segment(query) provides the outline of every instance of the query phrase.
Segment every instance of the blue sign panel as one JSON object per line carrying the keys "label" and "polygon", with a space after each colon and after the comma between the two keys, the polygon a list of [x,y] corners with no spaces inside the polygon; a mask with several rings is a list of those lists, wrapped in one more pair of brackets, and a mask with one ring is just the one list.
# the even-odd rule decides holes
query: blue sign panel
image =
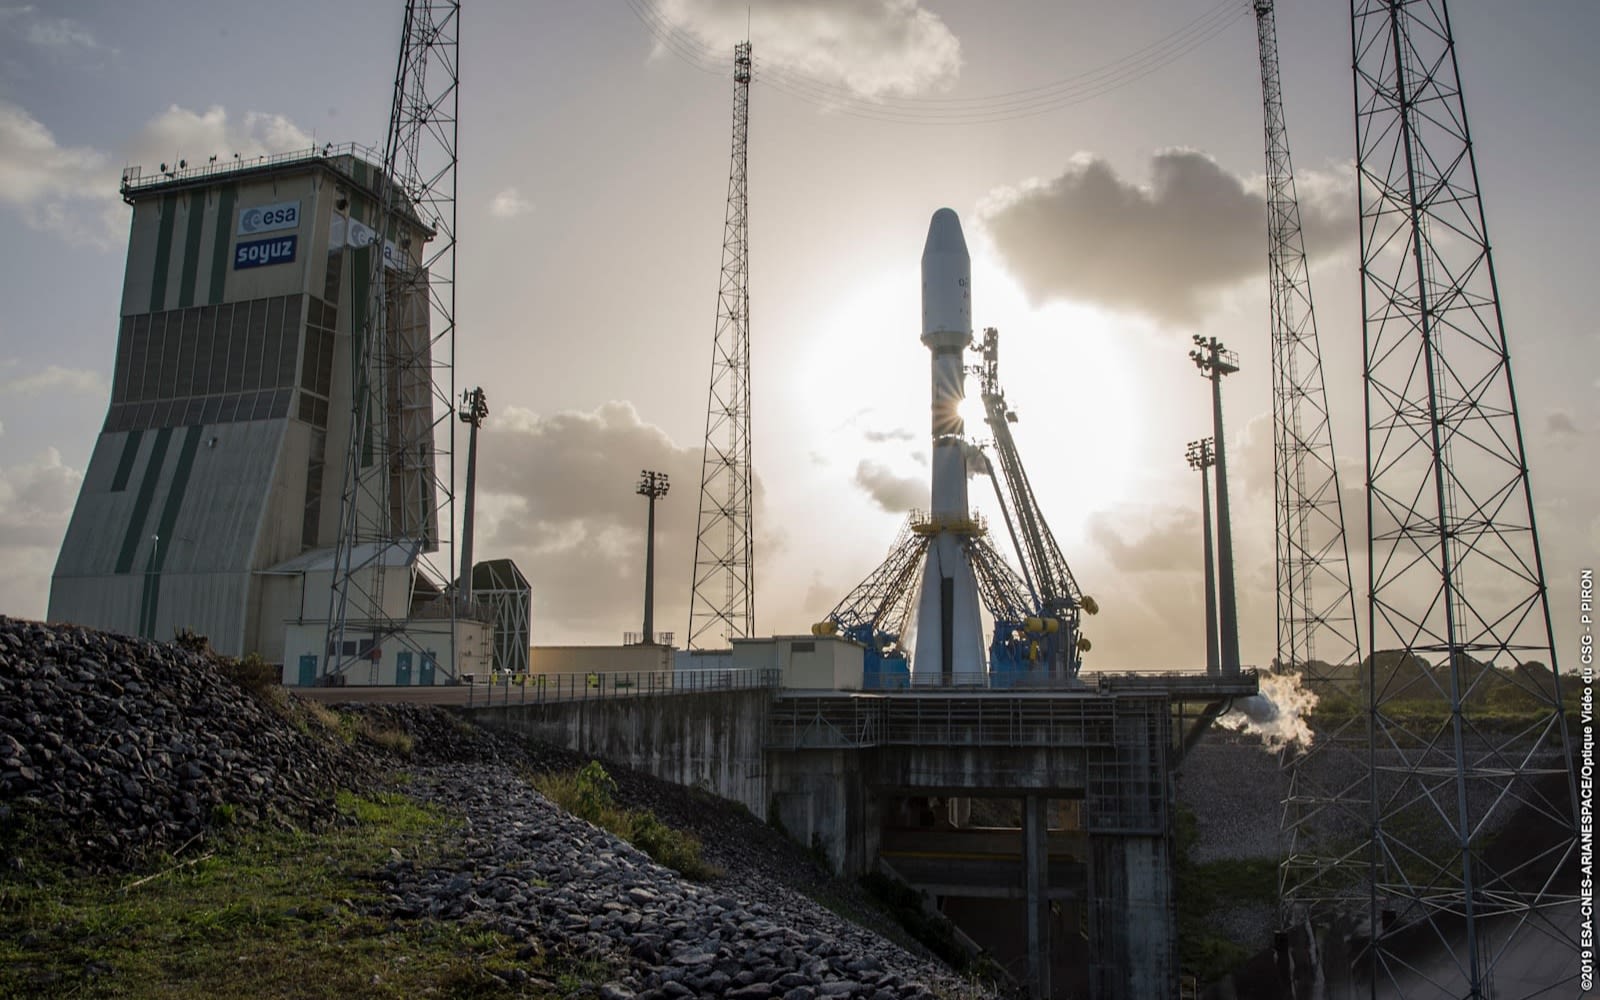
{"label": "blue sign panel", "polygon": [[234,260],[234,269],[244,269],[295,261],[298,235],[285,236],[237,243]]}

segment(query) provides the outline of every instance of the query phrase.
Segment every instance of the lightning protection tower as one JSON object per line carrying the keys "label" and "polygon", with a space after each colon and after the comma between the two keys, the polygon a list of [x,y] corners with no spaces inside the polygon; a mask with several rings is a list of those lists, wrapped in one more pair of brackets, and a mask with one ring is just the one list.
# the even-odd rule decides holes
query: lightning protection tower
{"label": "lightning protection tower", "polygon": [[687,649],[724,647],[732,638],[754,634],[754,602],[752,496],[747,177],[748,97],[752,73],[751,47],[748,41],[735,44],[732,144],[721,273],[705,435]]}
{"label": "lightning protection tower", "polygon": [[1576,797],[1529,480],[1493,265],[1446,0],[1351,0],[1364,340],[1370,598],[1368,610],[1373,858],[1374,992],[1472,998],[1577,995]]}
{"label": "lightning protection tower", "polygon": [[[459,0],[407,0],[381,173],[374,181],[379,197],[365,217],[343,219],[351,265],[362,271],[352,296],[365,317],[353,331],[352,359],[353,401],[334,561],[325,679],[379,654],[385,643],[414,648],[431,665],[441,643],[438,630],[448,628],[451,661],[439,665],[454,676],[457,602],[441,594],[454,577],[454,379]],[[419,614],[433,622],[428,640],[409,634],[405,622]]]}
{"label": "lightning protection tower", "polygon": [[[1264,115],[1268,219],[1268,260],[1273,403],[1277,639],[1275,670],[1294,675],[1326,707],[1354,708],[1359,698],[1359,645],[1338,472],[1282,96],[1273,0],[1254,0]],[[1368,857],[1363,838],[1349,838],[1348,830],[1362,828],[1366,732],[1356,711],[1323,714],[1330,719],[1311,746],[1287,748],[1282,760],[1288,788],[1281,820],[1285,860],[1279,874],[1284,926],[1342,903],[1360,903],[1352,895]],[[1332,823],[1334,810],[1349,814]]]}

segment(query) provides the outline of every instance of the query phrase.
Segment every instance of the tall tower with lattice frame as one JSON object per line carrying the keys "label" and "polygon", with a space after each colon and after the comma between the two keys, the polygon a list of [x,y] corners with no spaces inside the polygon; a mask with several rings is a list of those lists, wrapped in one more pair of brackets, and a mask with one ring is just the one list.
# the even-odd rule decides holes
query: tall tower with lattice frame
{"label": "tall tower with lattice frame", "polygon": [[748,103],[752,69],[750,42],[735,45],[732,145],[715,335],[712,357],[687,649],[722,648],[733,638],[752,636],[755,628],[752,497],[747,171]]}
{"label": "tall tower with lattice frame", "polygon": [[1577,995],[1576,796],[1526,459],[1487,231],[1446,0],[1352,0],[1354,87],[1359,187],[1369,538],[1368,673],[1372,734],[1371,779],[1373,970],[1378,992],[1472,998]]}
{"label": "tall tower with lattice frame", "polygon": [[[345,220],[353,265],[361,270],[364,320],[352,335],[353,404],[340,505],[324,675],[340,675],[403,646],[422,656],[425,676],[436,666],[452,677],[454,657],[440,663],[439,638],[417,639],[405,622],[418,615],[443,624],[454,646],[458,601],[444,595],[454,577],[454,382],[457,134],[460,0],[407,0],[381,173],[374,181],[380,196],[365,220]],[[428,233],[423,240],[393,237],[408,226]]]}
{"label": "tall tower with lattice frame", "polygon": [[1354,900],[1368,855],[1362,838],[1350,838],[1350,830],[1362,827],[1366,730],[1358,713],[1360,652],[1338,473],[1282,94],[1273,0],[1254,0],[1263,98],[1268,217],[1268,261],[1273,402],[1277,638],[1275,670],[1298,675],[1305,689],[1327,707],[1346,706],[1342,714],[1329,714],[1311,746],[1291,748],[1282,758],[1287,784],[1282,823],[1285,862],[1280,870],[1280,895],[1285,925]]}

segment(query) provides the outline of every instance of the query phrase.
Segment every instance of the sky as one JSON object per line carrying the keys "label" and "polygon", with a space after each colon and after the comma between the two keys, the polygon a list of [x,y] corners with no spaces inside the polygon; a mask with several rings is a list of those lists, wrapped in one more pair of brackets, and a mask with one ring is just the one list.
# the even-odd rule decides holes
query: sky
{"label": "sky", "polygon": [[[1012,430],[1044,511],[1081,586],[1103,609],[1086,623],[1092,669],[1192,669],[1204,661],[1198,476],[1184,462],[1185,443],[1210,433],[1209,388],[1186,357],[1191,335],[1220,337],[1241,361],[1223,387],[1243,662],[1269,665],[1274,642],[1270,389],[1261,100],[1253,18],[1240,0],[942,2],[938,0],[603,0],[582,4],[470,1],[462,18],[457,383],[484,387],[491,411],[481,442],[478,557],[512,556],[533,583],[536,644],[615,642],[641,624],[645,502],[633,492],[640,468],[668,472],[674,488],[658,505],[656,625],[684,634],[731,143],[731,44],[749,30],[757,67],[750,99],[749,188],[757,632],[804,633],[882,559],[909,507],[927,504],[927,356],[920,334],[918,259],[931,212],[946,205],[960,213],[974,257],[973,323],[1001,330],[1001,381],[1020,420]],[[353,141],[381,148],[403,5],[397,0],[121,3],[51,0],[0,9],[0,455],[0,613],[42,618],[57,550],[108,399],[129,213],[117,194],[121,168]],[[1578,572],[1600,552],[1600,478],[1593,474],[1600,338],[1589,302],[1600,200],[1594,194],[1600,8],[1583,0],[1457,0],[1450,11],[1512,356],[1561,664],[1576,666]],[[1277,14],[1284,94],[1344,493],[1359,500],[1364,463],[1349,11],[1344,4],[1283,0]],[[1364,622],[1365,530],[1358,505],[1346,517]],[[973,481],[975,504],[995,512],[988,482]]]}

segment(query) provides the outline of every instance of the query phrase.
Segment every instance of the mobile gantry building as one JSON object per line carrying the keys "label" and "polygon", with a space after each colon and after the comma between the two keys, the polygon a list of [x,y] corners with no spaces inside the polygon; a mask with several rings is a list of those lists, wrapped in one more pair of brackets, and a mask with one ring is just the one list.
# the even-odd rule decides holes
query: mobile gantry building
{"label": "mobile gantry building", "polygon": [[[284,662],[286,622],[312,633],[329,612],[328,567],[337,538],[353,405],[353,338],[367,323],[375,253],[383,253],[385,271],[418,267],[430,229],[411,213],[390,213],[389,232],[377,234],[381,158],[357,147],[328,147],[252,161],[229,160],[144,174],[138,167],[123,172],[122,194],[133,210],[110,401],[53,574],[48,617],[164,640],[185,627],[207,636],[218,652]],[[398,618],[444,597],[419,576],[417,554],[438,549],[440,526],[431,495],[435,454],[388,455],[380,448],[363,450],[359,461],[388,465],[389,523],[403,557],[393,569]],[[375,397],[387,441],[406,440],[398,425],[433,405],[427,380],[394,379],[388,392]],[[466,615],[468,632],[455,650],[441,650],[447,676],[488,666],[468,661],[489,656],[488,627]],[[428,349],[427,303],[412,304],[421,324],[392,325],[385,336],[418,338],[412,353]]]}

